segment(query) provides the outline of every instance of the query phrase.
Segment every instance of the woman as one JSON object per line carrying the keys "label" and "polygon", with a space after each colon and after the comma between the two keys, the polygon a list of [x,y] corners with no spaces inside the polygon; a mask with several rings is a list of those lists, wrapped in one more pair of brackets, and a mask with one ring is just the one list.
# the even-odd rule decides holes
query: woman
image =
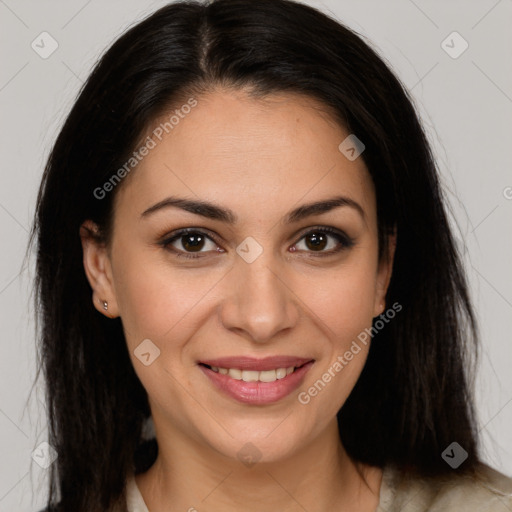
{"label": "woman", "polygon": [[237,510],[380,511],[405,510],[512,510],[512,480],[480,462],[468,368],[476,339],[475,317],[446,214],[433,157],[407,92],[378,56],[355,33],[310,7],[286,0],[219,0],[206,4],[179,1],[162,8],[121,36],[101,59],[84,86],[52,150],[41,185],[33,234],[37,239],[37,285],[41,324],[41,354],[49,407],[49,442],[59,455],[52,466],[48,510],[98,511]]}

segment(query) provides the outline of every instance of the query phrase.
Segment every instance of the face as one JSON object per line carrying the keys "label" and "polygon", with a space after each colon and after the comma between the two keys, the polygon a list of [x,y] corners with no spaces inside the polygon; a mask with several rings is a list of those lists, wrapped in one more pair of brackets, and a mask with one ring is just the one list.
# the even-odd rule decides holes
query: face
{"label": "face", "polygon": [[[152,148],[116,191],[113,233],[108,250],[83,237],[85,270],[94,292],[94,304],[102,313],[121,317],[133,366],[149,397],[158,439],[168,435],[232,458],[249,442],[256,446],[263,461],[285,458],[315,440],[334,425],[336,414],[356,383],[365,362],[369,346],[359,336],[384,309],[383,301],[390,276],[391,258],[379,262],[375,190],[362,158],[350,160],[337,148],[349,134],[330,119],[315,100],[296,95],[272,95],[263,100],[251,99],[244,91],[218,91],[197,98],[198,104],[164,137]],[[200,202],[194,206],[170,199]],[[99,303],[108,300],[108,313]]]}

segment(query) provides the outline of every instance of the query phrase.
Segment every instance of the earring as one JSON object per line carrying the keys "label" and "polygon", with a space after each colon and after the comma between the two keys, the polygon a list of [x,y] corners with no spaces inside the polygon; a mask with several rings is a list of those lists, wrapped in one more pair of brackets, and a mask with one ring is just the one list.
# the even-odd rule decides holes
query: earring
{"label": "earring", "polygon": [[108,305],[107,301],[103,301],[103,308],[105,311],[108,310]]}

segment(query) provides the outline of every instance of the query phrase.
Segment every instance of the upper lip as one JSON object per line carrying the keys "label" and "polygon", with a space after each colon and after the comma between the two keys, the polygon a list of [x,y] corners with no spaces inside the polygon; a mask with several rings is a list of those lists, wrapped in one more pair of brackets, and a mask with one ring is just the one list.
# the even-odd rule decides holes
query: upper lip
{"label": "upper lip", "polygon": [[310,358],[302,358],[294,356],[272,356],[259,359],[245,356],[235,356],[222,358],[202,360],[198,362],[205,365],[229,369],[234,369],[260,371],[271,370],[279,368],[298,367],[314,360]]}

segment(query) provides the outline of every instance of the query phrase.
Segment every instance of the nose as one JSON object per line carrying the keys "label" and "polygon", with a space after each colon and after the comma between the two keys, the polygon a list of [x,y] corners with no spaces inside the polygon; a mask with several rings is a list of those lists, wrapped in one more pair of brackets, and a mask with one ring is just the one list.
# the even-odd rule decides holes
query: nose
{"label": "nose", "polygon": [[272,257],[263,252],[254,262],[248,263],[241,258],[235,263],[235,267],[229,274],[229,282],[225,283],[229,292],[220,307],[220,318],[224,327],[254,342],[261,343],[272,341],[283,331],[291,329],[297,324],[299,317],[298,301],[293,292],[291,285],[287,280],[282,266],[277,265],[271,261]]}

